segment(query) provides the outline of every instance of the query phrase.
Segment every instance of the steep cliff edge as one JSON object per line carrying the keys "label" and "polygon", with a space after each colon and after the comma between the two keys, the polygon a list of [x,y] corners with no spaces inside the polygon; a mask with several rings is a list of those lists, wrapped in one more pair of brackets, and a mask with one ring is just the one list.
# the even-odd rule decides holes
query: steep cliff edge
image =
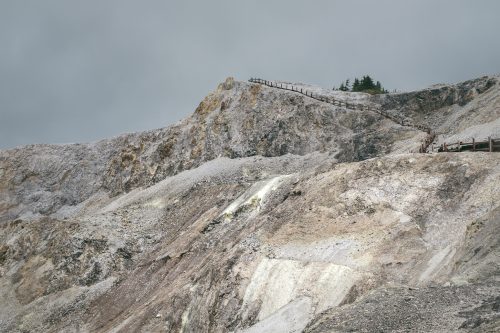
{"label": "steep cliff edge", "polygon": [[[404,331],[495,332],[500,326],[500,246],[500,153],[411,154],[427,133],[403,126],[376,113],[333,106],[300,94],[228,79],[202,101],[193,115],[170,127],[141,133],[128,134],[91,144],[59,145],[33,145],[0,152],[0,330],[10,332],[46,331],[51,332],[293,332]],[[484,137],[500,133],[500,89],[498,77],[486,77],[451,86],[443,85],[416,92],[372,96],[360,93],[340,93],[303,85],[321,95],[378,106],[390,113],[431,127],[439,134],[437,141],[469,136]]]}

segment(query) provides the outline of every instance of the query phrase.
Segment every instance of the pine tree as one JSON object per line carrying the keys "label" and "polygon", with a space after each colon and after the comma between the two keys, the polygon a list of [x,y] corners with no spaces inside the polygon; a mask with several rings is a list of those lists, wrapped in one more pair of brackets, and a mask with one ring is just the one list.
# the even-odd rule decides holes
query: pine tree
{"label": "pine tree", "polygon": [[355,78],[354,81],[352,88],[352,91],[355,92],[359,91],[360,87],[360,83],[358,78]]}
{"label": "pine tree", "polygon": [[364,76],[363,76],[361,83],[361,86],[362,90],[369,90],[375,88],[375,86],[373,82],[373,79],[368,75]]}
{"label": "pine tree", "polygon": [[348,79],[344,82],[342,82],[338,90],[343,91],[361,92],[365,92],[371,94],[377,94],[388,93],[388,90],[383,87],[380,81],[375,81],[368,75],[364,75],[361,79],[355,78],[351,88],[350,84],[350,80]]}

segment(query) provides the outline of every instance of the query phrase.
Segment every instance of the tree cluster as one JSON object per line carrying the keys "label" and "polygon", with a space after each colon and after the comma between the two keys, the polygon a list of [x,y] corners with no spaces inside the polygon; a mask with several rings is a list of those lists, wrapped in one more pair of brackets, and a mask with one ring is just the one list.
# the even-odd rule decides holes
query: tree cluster
{"label": "tree cluster", "polygon": [[383,88],[382,84],[378,81],[374,82],[374,80],[368,75],[364,75],[361,79],[355,78],[351,87],[349,78],[346,81],[342,82],[339,88],[334,90],[346,91],[359,92],[364,92],[372,94],[377,94],[388,93],[388,91]]}

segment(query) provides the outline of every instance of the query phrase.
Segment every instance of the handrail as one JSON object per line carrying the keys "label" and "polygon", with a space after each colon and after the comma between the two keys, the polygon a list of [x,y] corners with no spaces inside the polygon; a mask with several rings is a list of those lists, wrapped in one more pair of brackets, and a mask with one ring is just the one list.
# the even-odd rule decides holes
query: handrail
{"label": "handrail", "polygon": [[473,151],[500,152],[500,138],[496,138],[488,137],[488,139],[483,141],[476,141],[475,138],[472,138],[472,142],[465,142],[461,141],[450,143],[443,142],[438,148],[437,152],[450,152]]}
{"label": "handrail", "polygon": [[281,89],[296,92],[319,101],[331,104],[335,106],[361,111],[370,111],[381,115],[397,123],[402,126],[413,128],[427,133],[426,137],[423,141],[419,148],[419,152],[424,153],[428,152],[429,147],[433,142],[436,136],[432,129],[423,125],[412,123],[403,118],[398,118],[379,108],[370,107],[363,104],[352,104],[336,99],[337,98],[322,96],[317,94],[315,95],[311,90],[310,92],[302,88],[294,87],[292,84],[290,89],[286,83],[283,88],[283,82],[279,84],[275,82],[256,78],[250,78],[248,82],[260,84],[273,88]]}

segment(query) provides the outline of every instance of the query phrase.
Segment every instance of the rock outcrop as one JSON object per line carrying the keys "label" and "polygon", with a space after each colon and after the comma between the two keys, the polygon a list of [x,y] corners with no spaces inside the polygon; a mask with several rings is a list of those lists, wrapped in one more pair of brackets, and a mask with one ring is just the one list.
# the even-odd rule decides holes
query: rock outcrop
{"label": "rock outcrop", "polygon": [[[427,133],[397,123],[377,113],[337,107],[293,92],[228,79],[202,101],[192,116],[172,126],[148,132],[129,134],[90,144],[26,146],[0,152],[0,332],[236,332],[497,332],[500,326],[500,154],[479,152],[418,154],[414,152]],[[316,94],[378,106],[392,114],[432,128],[437,134],[436,143],[469,137],[481,138],[500,134],[500,86],[498,77],[486,77],[454,85],[439,85],[422,91],[372,96],[361,93],[334,92],[302,84]]]}

